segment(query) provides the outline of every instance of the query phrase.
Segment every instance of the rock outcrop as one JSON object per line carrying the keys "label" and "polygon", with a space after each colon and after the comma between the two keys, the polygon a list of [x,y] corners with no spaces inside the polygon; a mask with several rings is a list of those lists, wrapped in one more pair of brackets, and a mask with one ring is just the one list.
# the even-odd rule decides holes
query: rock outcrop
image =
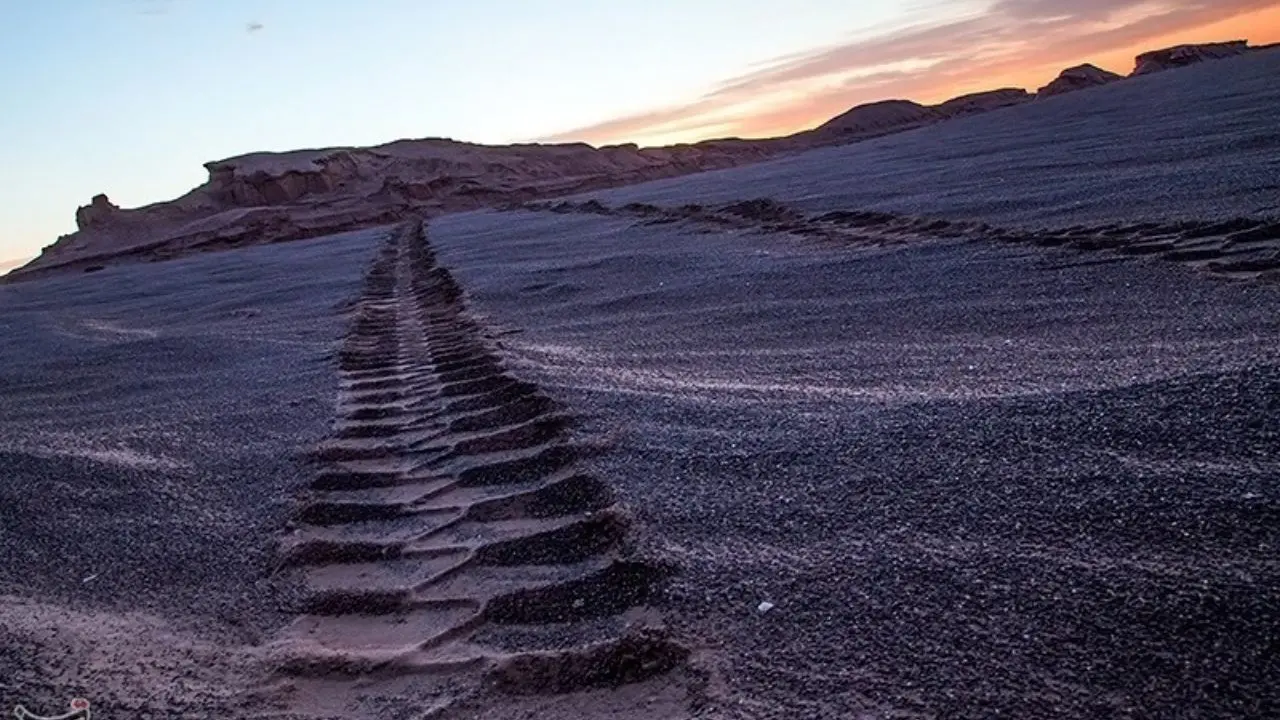
{"label": "rock outcrop", "polygon": [[1123,79],[1123,76],[1113,73],[1090,64],[1085,64],[1064,69],[1056,79],[1037,91],[1036,97],[1048,97],[1076,91],[1091,87],[1108,84]]}
{"label": "rock outcrop", "polygon": [[109,224],[120,208],[112,203],[105,194],[99,194],[93,197],[89,205],[77,208],[75,216],[77,228],[82,231]]}
{"label": "rock outcrop", "polygon": [[1138,55],[1135,59],[1135,69],[1131,76],[1139,76],[1194,64],[1208,60],[1226,58],[1248,53],[1251,49],[1245,39],[1218,43],[1196,44],[1181,45],[1148,52]]}

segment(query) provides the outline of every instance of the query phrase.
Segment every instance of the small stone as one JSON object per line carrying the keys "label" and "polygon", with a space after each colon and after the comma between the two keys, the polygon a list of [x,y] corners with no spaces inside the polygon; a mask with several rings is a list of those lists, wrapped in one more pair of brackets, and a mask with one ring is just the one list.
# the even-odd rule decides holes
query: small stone
{"label": "small stone", "polygon": [[775,605],[768,601],[761,601],[757,607],[757,611],[761,614],[767,613],[775,607]]}

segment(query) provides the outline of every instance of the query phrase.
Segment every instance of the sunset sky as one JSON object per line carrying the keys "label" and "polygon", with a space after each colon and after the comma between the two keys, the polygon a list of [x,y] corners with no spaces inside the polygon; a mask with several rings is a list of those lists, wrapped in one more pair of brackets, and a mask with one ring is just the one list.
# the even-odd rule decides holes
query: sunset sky
{"label": "sunset sky", "polygon": [[0,261],[31,256],[74,227],[74,209],[101,191],[126,208],[175,197],[207,179],[201,163],[250,151],[380,143],[404,137],[441,136],[480,142],[559,141],[665,143],[723,136],[767,136],[810,127],[858,103],[894,97],[933,103],[966,92],[1009,86],[1037,89],[1069,65],[1089,62],[1127,74],[1138,51],[1180,43],[1246,38],[1255,44],[1280,41],[1280,0],[616,0],[57,0],[0,0],[0,132],[6,143],[0,170]]}

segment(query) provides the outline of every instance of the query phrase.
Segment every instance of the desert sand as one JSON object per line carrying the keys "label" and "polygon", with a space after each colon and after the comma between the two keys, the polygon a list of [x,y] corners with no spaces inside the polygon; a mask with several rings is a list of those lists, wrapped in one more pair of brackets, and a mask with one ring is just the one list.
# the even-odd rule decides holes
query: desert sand
{"label": "desert sand", "polygon": [[[652,182],[549,199],[530,193],[443,216],[431,208],[348,221],[364,228],[281,244],[248,229],[235,251],[189,254],[169,247],[162,265],[99,253],[0,287],[0,447],[0,701],[52,714],[82,696],[104,717],[716,718],[1271,717],[1280,706],[1277,448],[1280,444],[1280,213],[1274,120],[1280,52],[1262,51],[1032,101],[1010,90],[954,102],[948,121]],[[330,151],[214,164],[225,188],[299,188]],[[82,214],[86,226],[115,227],[114,211],[104,201]]]}

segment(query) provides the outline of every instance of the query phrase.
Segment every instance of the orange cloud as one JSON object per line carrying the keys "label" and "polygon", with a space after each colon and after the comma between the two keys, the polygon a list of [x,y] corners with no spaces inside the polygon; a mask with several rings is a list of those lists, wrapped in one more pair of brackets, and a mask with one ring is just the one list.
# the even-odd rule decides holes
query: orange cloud
{"label": "orange cloud", "polygon": [[1132,68],[1133,57],[1141,51],[1182,43],[1247,38],[1256,44],[1280,41],[1280,0],[1047,0],[1000,0],[983,16],[941,24],[906,28],[893,33],[785,58],[722,84],[691,104],[659,109],[561,133],[549,141],[670,143],[725,136],[756,137],[778,135],[812,127],[852,106],[892,97],[907,97],[930,104],[961,94],[1003,87],[1024,87],[1035,90],[1068,66],[1088,62],[1125,74]]}

